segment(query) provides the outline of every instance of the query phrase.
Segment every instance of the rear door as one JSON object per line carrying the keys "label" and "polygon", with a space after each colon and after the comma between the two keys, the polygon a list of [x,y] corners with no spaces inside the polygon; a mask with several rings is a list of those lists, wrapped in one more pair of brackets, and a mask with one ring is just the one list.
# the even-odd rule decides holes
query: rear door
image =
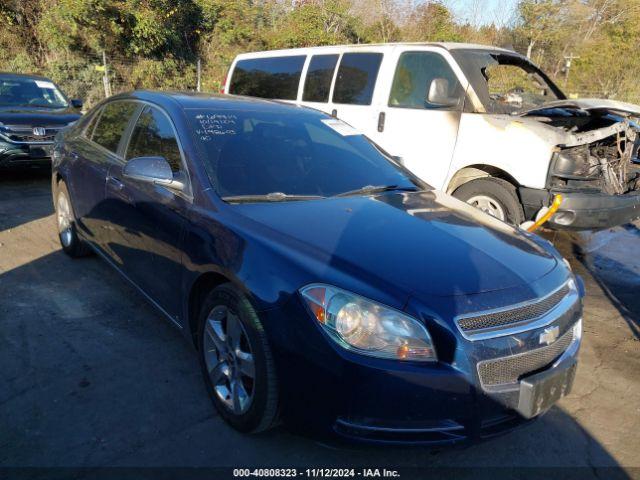
{"label": "rear door", "polygon": [[181,243],[186,217],[192,202],[190,190],[179,192],[157,185],[125,177],[124,170],[127,161],[137,157],[156,156],[164,157],[170,165],[175,176],[189,186],[188,176],[182,152],[176,132],[169,115],[158,107],[144,104],[135,122],[130,129],[131,133],[127,144],[123,149],[123,161],[113,164],[109,172],[109,181],[107,185],[107,197],[112,199],[119,207],[112,220],[114,227],[111,247],[121,260],[123,271],[177,323],[180,309],[181,289]]}
{"label": "rear door", "polygon": [[109,232],[109,216],[105,202],[105,184],[110,165],[118,159],[118,150],[124,131],[135,108],[131,102],[115,101],[106,104],[89,123],[79,137],[67,146],[68,150],[65,154],[69,156],[72,167],[73,176],[70,181],[71,185],[75,213],[78,218],[79,227],[85,235],[94,243],[103,248],[108,240]]}
{"label": "rear door", "polygon": [[301,104],[308,107],[317,109],[329,114],[331,114],[333,106],[330,103],[330,94],[333,81],[340,56],[339,51],[332,53],[324,53],[313,54],[310,58],[305,72],[302,91]]}

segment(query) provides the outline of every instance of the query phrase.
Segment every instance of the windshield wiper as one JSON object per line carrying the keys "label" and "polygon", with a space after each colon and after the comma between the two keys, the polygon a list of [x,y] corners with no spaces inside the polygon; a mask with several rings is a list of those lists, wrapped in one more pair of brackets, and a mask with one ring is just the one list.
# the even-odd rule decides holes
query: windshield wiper
{"label": "windshield wiper", "polygon": [[273,192],[263,195],[246,195],[226,196],[221,198],[225,201],[235,203],[267,202],[293,201],[298,200],[305,200],[322,199],[326,197],[315,195],[306,195],[288,194],[281,192]]}
{"label": "windshield wiper", "polygon": [[407,186],[403,187],[396,185],[380,185],[376,186],[372,185],[367,185],[358,189],[352,190],[335,195],[337,197],[351,196],[363,194],[365,195],[384,192],[389,191],[418,191],[419,189],[414,186]]}

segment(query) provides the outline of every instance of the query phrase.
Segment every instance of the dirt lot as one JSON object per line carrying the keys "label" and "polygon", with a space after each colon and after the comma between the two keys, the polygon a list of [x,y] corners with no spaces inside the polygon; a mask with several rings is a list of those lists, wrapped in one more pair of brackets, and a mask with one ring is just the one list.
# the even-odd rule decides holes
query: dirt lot
{"label": "dirt lot", "polygon": [[558,471],[579,473],[579,478],[640,478],[640,223],[592,235],[549,234],[587,284],[583,347],[574,391],[533,425],[471,448],[433,452],[420,448],[338,448],[280,430],[249,438],[233,431],[216,415],[206,395],[194,353],[188,343],[105,263],[94,257],[72,261],[60,251],[55,231],[47,172],[0,176],[0,467],[20,466],[47,467],[147,466],[164,467],[250,466],[501,467],[570,467]]}

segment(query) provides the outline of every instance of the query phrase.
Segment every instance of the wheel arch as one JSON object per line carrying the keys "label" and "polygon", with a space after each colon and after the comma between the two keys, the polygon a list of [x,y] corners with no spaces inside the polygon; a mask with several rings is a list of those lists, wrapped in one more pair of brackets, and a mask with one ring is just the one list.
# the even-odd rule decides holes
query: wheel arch
{"label": "wheel arch", "polygon": [[209,271],[201,274],[192,284],[189,293],[187,303],[187,313],[186,317],[188,322],[191,338],[197,351],[198,348],[198,326],[199,307],[202,303],[205,297],[215,288],[226,283],[234,283],[230,278],[218,272]]}
{"label": "wheel arch", "polygon": [[514,177],[504,170],[494,166],[483,164],[477,164],[464,167],[457,171],[450,180],[445,192],[451,194],[461,186],[475,179],[489,177],[500,178],[507,181],[517,188],[521,185]]}

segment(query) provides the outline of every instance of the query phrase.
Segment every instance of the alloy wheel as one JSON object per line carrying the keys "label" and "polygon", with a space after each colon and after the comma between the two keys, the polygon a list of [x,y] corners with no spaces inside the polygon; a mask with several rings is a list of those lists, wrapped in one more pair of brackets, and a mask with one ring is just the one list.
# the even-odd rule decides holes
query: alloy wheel
{"label": "alloy wheel", "polygon": [[204,357],[208,374],[213,386],[215,394],[225,407],[237,415],[244,414],[250,407],[254,397],[255,369],[255,363],[250,342],[245,330],[239,318],[224,305],[219,305],[212,309],[207,318],[204,333]]}
{"label": "alloy wheel", "polygon": [[468,199],[467,203],[480,210],[500,220],[505,221],[506,219],[506,215],[504,210],[502,206],[493,198],[488,196],[482,195],[477,195]]}
{"label": "alloy wheel", "polygon": [[57,221],[60,238],[63,246],[68,247],[70,246],[73,240],[73,229],[72,231],[73,220],[69,201],[66,195],[62,192],[58,193],[57,208]]}

